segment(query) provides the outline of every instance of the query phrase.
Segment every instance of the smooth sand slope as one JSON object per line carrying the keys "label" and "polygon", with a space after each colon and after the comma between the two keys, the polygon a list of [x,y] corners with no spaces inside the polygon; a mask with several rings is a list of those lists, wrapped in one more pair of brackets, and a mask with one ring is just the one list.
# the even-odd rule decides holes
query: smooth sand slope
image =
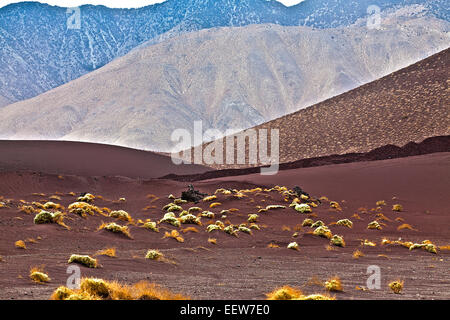
{"label": "smooth sand slope", "polygon": [[[329,200],[338,201],[343,211],[332,209],[325,199],[310,215],[298,213],[292,208],[273,210],[259,214],[258,224],[262,230],[253,230],[252,236],[239,231],[237,238],[222,231],[205,232],[210,219],[202,218],[202,226],[195,226],[199,232],[182,232],[189,224],[176,228],[161,222],[159,233],[146,230],[138,223],[129,225],[132,239],[96,228],[103,222],[115,221],[123,225],[127,223],[97,214],[83,218],[74,213],[67,213],[64,220],[70,230],[56,224],[33,225],[34,214],[21,213],[17,207],[36,201],[43,203],[49,200],[59,203],[65,207],[77,200],[73,193],[89,192],[103,196],[92,203],[100,208],[125,209],[135,219],[158,221],[164,214],[162,207],[171,201],[166,197],[171,194],[179,196],[188,183],[165,180],[150,180],[146,181],[124,178],[101,177],[96,179],[86,177],[6,173],[0,173],[0,193],[4,207],[0,209],[0,288],[0,299],[47,299],[55,288],[66,283],[67,260],[72,253],[94,255],[97,251],[109,247],[117,248],[117,257],[96,256],[102,267],[95,269],[81,268],[83,276],[94,276],[110,280],[115,279],[128,283],[146,280],[158,283],[196,299],[264,299],[264,294],[282,285],[298,286],[306,293],[324,292],[314,279],[323,281],[333,276],[340,276],[345,292],[335,294],[337,299],[450,299],[449,251],[440,249],[434,254],[421,249],[412,250],[398,245],[380,245],[382,238],[418,242],[429,240],[439,247],[449,245],[448,218],[450,175],[450,153],[436,153],[421,156],[286,170],[275,176],[263,177],[258,174],[196,182],[194,187],[210,195],[218,188],[243,189],[279,185],[291,188],[297,184],[314,197],[327,196]],[[238,225],[246,221],[249,213],[258,213],[259,208],[273,204],[290,205],[278,191],[253,191],[238,199],[232,195],[217,194],[218,207],[209,208],[210,202],[182,204],[184,209],[195,206],[214,212],[217,220]],[[329,240],[311,234],[311,227],[298,227],[306,217],[326,223],[333,233],[344,236],[346,247],[328,247]],[[381,267],[381,289],[364,291],[355,287],[366,287],[367,269],[371,264]],[[47,285],[35,284],[27,277],[31,266],[43,264],[52,280]],[[147,249],[158,249],[166,256],[166,262],[143,259]],[[405,280],[402,295],[394,295],[387,286],[391,280]],[[163,238],[165,231],[178,230],[184,239],[182,243],[170,238]],[[353,228],[338,226],[332,223],[345,218],[352,220]],[[367,224],[376,219],[382,224],[382,230],[367,230]],[[16,240],[25,240],[27,250],[14,247]],[[222,218],[219,211],[231,208],[239,209]],[[299,244],[299,251],[285,248],[293,240]],[[403,212],[392,212],[393,204],[402,204]],[[364,239],[377,243],[375,247],[360,245]],[[363,251],[364,256],[354,260],[352,253],[357,250]],[[386,204],[376,210],[378,200],[385,200]],[[207,241],[209,237],[218,239],[216,246]],[[397,229],[403,224],[409,224],[412,229]],[[275,244],[280,248],[266,248],[270,243]],[[55,193],[61,200],[51,198]],[[117,201],[124,196],[126,201]]]}
{"label": "smooth sand slope", "polygon": [[150,152],[114,146],[88,143],[55,141],[0,141],[0,171],[28,171],[66,175],[93,176],[121,176],[146,179],[154,178],[173,173],[184,174],[204,173],[208,168],[196,165],[175,165],[169,157]]}

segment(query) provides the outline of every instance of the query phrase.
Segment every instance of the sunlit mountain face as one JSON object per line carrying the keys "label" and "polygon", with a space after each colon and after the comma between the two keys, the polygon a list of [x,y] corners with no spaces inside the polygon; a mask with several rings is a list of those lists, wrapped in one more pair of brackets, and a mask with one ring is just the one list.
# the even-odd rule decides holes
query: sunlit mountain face
{"label": "sunlit mountain face", "polygon": [[0,107],[16,101],[27,99],[61,85],[99,68],[116,58],[124,55],[136,47],[150,40],[158,41],[160,36],[173,36],[190,31],[218,27],[269,23],[287,26],[308,26],[316,28],[332,28],[347,26],[368,16],[368,6],[375,4],[382,10],[417,4],[423,7],[422,14],[431,15],[443,20],[449,21],[449,11],[445,0],[421,1],[416,0],[374,1],[322,0],[306,0],[295,6],[287,7],[277,1],[255,0],[170,0],[163,3],[137,9],[112,9],[101,6],[82,6],[79,12],[34,2],[27,2],[9,5],[0,9]]}

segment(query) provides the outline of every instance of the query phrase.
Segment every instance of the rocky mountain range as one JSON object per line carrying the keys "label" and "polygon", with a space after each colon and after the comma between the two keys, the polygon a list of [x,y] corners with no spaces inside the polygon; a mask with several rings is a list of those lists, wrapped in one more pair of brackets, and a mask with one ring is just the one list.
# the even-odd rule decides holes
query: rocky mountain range
{"label": "rocky mountain range", "polygon": [[424,15],[431,16],[449,22],[448,4],[446,0],[311,0],[306,0],[293,7],[286,7],[275,0],[169,0],[163,3],[137,9],[111,9],[106,7],[89,5],[80,7],[79,15],[76,11],[34,2],[26,2],[13,4],[0,8],[0,107],[10,103],[30,98],[66,83],[101,67],[148,41],[157,42],[168,36],[177,36],[186,32],[210,28],[272,23],[285,26],[305,26],[317,28],[332,28],[348,26],[367,16],[369,5],[376,5],[382,10],[391,10],[413,5],[420,6]]}
{"label": "rocky mountain range", "polygon": [[148,150],[171,151],[176,142],[170,141],[174,129],[192,130],[194,121],[202,121],[204,129],[214,128],[223,131],[227,129],[245,129],[298,110],[384,76],[448,47],[448,22],[428,16],[410,17],[391,15],[384,18],[382,28],[371,30],[364,24],[355,24],[348,27],[317,29],[309,27],[286,27],[268,24],[208,29],[184,34],[158,43],[145,45],[93,72],[34,98],[4,107],[1,111],[0,139],[31,139],[83,141],[112,144]]}

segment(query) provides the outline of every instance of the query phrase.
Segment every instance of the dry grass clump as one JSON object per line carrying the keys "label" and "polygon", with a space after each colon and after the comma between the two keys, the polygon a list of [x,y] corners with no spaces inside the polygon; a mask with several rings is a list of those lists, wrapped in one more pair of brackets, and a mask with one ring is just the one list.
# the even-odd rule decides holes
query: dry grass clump
{"label": "dry grass clump", "polygon": [[269,210],[285,209],[286,207],[287,206],[279,205],[269,205],[264,209]]}
{"label": "dry grass clump", "polygon": [[403,210],[403,206],[399,204],[394,204],[392,210],[393,211],[398,212],[402,212]]}
{"label": "dry grass clump", "polygon": [[261,228],[257,225],[259,224],[254,223],[250,223],[248,227],[249,229],[256,230],[261,230]]}
{"label": "dry grass clump", "polygon": [[338,235],[333,235],[333,236],[330,241],[330,244],[341,247],[345,247],[345,242],[343,237]]}
{"label": "dry grass clump", "polygon": [[207,202],[212,201],[217,199],[217,196],[215,195],[210,195],[212,196],[208,196],[202,199],[204,200],[202,201]]}
{"label": "dry grass clump", "polygon": [[393,281],[388,284],[389,288],[396,294],[400,294],[403,288],[404,282],[405,281],[395,280],[397,281]]}
{"label": "dry grass clump", "polygon": [[201,222],[201,218],[196,216],[192,214],[188,214],[186,215],[185,215],[180,218],[180,222],[183,224],[189,224],[202,225]]}
{"label": "dry grass clump", "polygon": [[102,250],[100,250],[95,254],[97,255],[101,255],[111,257],[116,257],[116,248],[106,248]]}
{"label": "dry grass clump", "polygon": [[57,204],[53,202],[46,202],[43,206],[44,209],[49,210],[49,209],[53,209],[57,210],[62,208],[63,207],[59,204]]}
{"label": "dry grass clump", "polygon": [[176,198],[178,199],[174,199],[173,202],[174,204],[179,205],[187,203],[187,200],[182,200],[184,199]]}
{"label": "dry grass clump", "polygon": [[324,285],[325,289],[331,292],[342,292],[343,290],[342,284],[340,278],[338,277],[334,277],[330,279],[326,281],[325,281]]}
{"label": "dry grass clump", "polygon": [[234,225],[230,225],[226,227],[222,230],[226,233],[230,235],[238,237],[237,236],[237,229],[236,231]]}
{"label": "dry grass clump", "polygon": [[269,243],[267,246],[267,248],[279,248],[280,246],[274,243]]}
{"label": "dry grass clump", "polygon": [[181,230],[184,233],[192,232],[197,233],[199,233],[199,230],[195,227],[188,227]]}
{"label": "dry grass clump", "polygon": [[163,257],[163,254],[157,250],[148,250],[145,256],[146,259],[157,260],[158,260]]}
{"label": "dry grass clump", "polygon": [[414,228],[410,225],[405,223],[397,227],[397,230],[400,231],[406,229],[414,231],[416,231],[418,230]]}
{"label": "dry grass clump", "polygon": [[332,234],[330,230],[325,226],[318,226],[313,232],[314,235],[322,237],[329,239],[332,237]]}
{"label": "dry grass clump", "polygon": [[72,254],[69,259],[68,261],[69,265],[71,263],[76,263],[81,264],[87,267],[92,268],[96,268],[98,267],[98,263],[97,260],[87,255],[82,255]]}
{"label": "dry grass clump", "polygon": [[312,219],[308,218],[307,218],[303,220],[302,225],[304,227],[308,226],[312,226],[314,223],[314,221]]}
{"label": "dry grass clump", "polygon": [[83,278],[81,281],[81,285],[79,290],[72,290],[66,287],[62,286],[56,289],[53,293],[51,297],[52,300],[185,300],[189,298],[179,294],[175,294],[155,284],[144,281],[135,284],[131,286],[124,285],[118,282],[92,278]]}
{"label": "dry grass clump", "polygon": [[325,225],[323,221],[319,220],[315,222],[311,225],[311,228],[317,228]]}
{"label": "dry grass clump", "polygon": [[32,206],[28,206],[24,205],[19,207],[19,211],[27,214],[32,214],[36,212],[36,209]]}
{"label": "dry grass clump", "polygon": [[188,209],[188,213],[191,214],[198,212],[203,212],[203,209],[199,207],[192,207]]}
{"label": "dry grass clump", "polygon": [[352,255],[354,259],[357,259],[364,256],[364,253],[363,252],[359,250],[355,250]]}
{"label": "dry grass clump", "polygon": [[119,233],[124,235],[128,237],[129,238],[131,238],[130,231],[129,233],[129,228],[126,226],[122,226],[113,222],[114,223],[101,223],[103,224],[98,227],[98,230],[100,230],[104,229],[111,232],[115,233]]}
{"label": "dry grass clump", "polygon": [[377,244],[367,239],[363,239],[365,240],[361,240],[361,246],[364,246],[375,247],[376,245]]}
{"label": "dry grass clump", "polygon": [[435,245],[430,241],[429,240],[425,240],[420,244],[416,243],[411,245],[409,248],[409,250],[413,250],[418,248],[423,249],[431,253],[437,254],[437,250]]}
{"label": "dry grass clump", "polygon": [[257,214],[249,214],[248,217],[247,221],[250,223],[253,223],[258,221],[259,217]]}
{"label": "dry grass clump", "polygon": [[300,298],[303,294],[301,290],[288,286],[283,286],[283,287],[276,289],[270,293],[266,294],[268,300],[291,300]]}
{"label": "dry grass clump", "polygon": [[218,206],[223,205],[219,202],[215,202],[210,204],[210,208],[214,208]]}
{"label": "dry grass clump", "polygon": [[156,222],[148,221],[143,224],[143,226],[144,228],[155,232],[159,232],[159,227],[158,229],[157,224]]}
{"label": "dry grass clump", "polygon": [[298,289],[288,286],[283,286],[283,287],[276,289],[270,293],[266,294],[267,300],[335,300],[335,298],[327,295],[318,294],[304,295],[302,291]]}
{"label": "dry grass clump", "polygon": [[248,234],[252,235],[252,233],[251,229],[246,226],[245,224],[241,224],[240,226],[239,224],[238,231]]}
{"label": "dry grass clump", "polygon": [[89,193],[86,193],[86,194],[79,197],[77,199],[78,202],[83,202],[88,203],[92,202],[95,198],[95,196]]}
{"label": "dry grass clump", "polygon": [[32,281],[39,283],[45,283],[50,281],[51,280],[47,273],[46,274],[43,268],[44,267],[33,267],[30,269],[30,273],[29,275]]}
{"label": "dry grass clump", "polygon": [[34,222],[35,224],[39,224],[54,223],[56,220],[61,214],[60,212],[52,213],[47,211],[41,210],[34,218]]}
{"label": "dry grass clump", "polygon": [[177,230],[173,230],[169,233],[170,232],[165,232],[163,239],[166,238],[172,238],[178,241],[179,242],[184,242],[184,238],[181,236]]}
{"label": "dry grass clump", "polygon": [[216,224],[211,224],[207,226],[207,231],[208,233],[212,232],[216,230],[220,230],[224,229],[220,226]]}
{"label": "dry grass clump", "polygon": [[373,221],[369,223],[367,227],[367,229],[371,229],[380,230],[382,229],[381,225],[377,222],[379,221]]}
{"label": "dry grass clump", "polygon": [[385,200],[381,200],[376,202],[376,206],[385,206],[386,205],[386,201]]}
{"label": "dry grass clump", "polygon": [[208,219],[213,219],[215,218],[215,214],[213,212],[209,211],[203,211],[201,215],[201,217],[210,218]]}
{"label": "dry grass clump", "polygon": [[132,220],[131,216],[126,211],[122,210],[118,210],[116,211],[111,211],[109,215],[109,217],[118,219],[124,221],[131,222]]}
{"label": "dry grass clump", "polygon": [[169,212],[164,215],[164,217],[158,222],[161,223],[167,223],[172,225],[176,227],[180,227],[181,224],[179,220],[178,220],[173,212]]}
{"label": "dry grass clump", "polygon": [[103,214],[102,210],[95,206],[89,204],[85,202],[77,202],[70,204],[68,208],[69,212],[70,213],[74,213],[84,217],[88,216],[86,214],[93,215],[96,213],[101,214]]}
{"label": "dry grass clump", "polygon": [[301,203],[303,204],[295,204],[294,208],[297,212],[302,213],[311,213],[312,211],[311,207],[307,204]]}
{"label": "dry grass clump", "polygon": [[26,249],[26,245],[24,241],[23,240],[19,240],[15,242],[15,247],[22,249]]}
{"label": "dry grass clump", "polygon": [[295,250],[299,250],[299,246],[297,242],[292,242],[288,244],[287,248],[290,249]]}
{"label": "dry grass clump", "polygon": [[208,238],[208,242],[212,244],[217,245],[217,239],[213,238]]}
{"label": "dry grass clump", "polygon": [[336,222],[336,225],[343,226],[350,228],[354,227],[353,226],[353,222],[348,219],[341,219]]}
{"label": "dry grass clump", "polygon": [[335,201],[330,201],[330,203],[329,203],[331,208],[336,209],[338,211],[342,211],[342,209],[339,203]]}

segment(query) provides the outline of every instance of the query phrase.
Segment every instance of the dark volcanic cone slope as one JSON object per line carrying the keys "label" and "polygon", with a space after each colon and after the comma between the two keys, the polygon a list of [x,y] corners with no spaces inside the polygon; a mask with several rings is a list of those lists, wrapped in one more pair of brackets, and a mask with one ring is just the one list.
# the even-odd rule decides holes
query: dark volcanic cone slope
{"label": "dark volcanic cone slope", "polygon": [[[358,152],[366,152],[388,144],[402,146],[412,141],[419,142],[429,137],[450,134],[450,96],[449,92],[450,50],[448,49],[424,60],[378,80],[308,108],[255,127],[255,129],[280,129],[280,163],[291,162],[307,158]],[[216,165],[217,168],[240,167],[237,165]]]}

